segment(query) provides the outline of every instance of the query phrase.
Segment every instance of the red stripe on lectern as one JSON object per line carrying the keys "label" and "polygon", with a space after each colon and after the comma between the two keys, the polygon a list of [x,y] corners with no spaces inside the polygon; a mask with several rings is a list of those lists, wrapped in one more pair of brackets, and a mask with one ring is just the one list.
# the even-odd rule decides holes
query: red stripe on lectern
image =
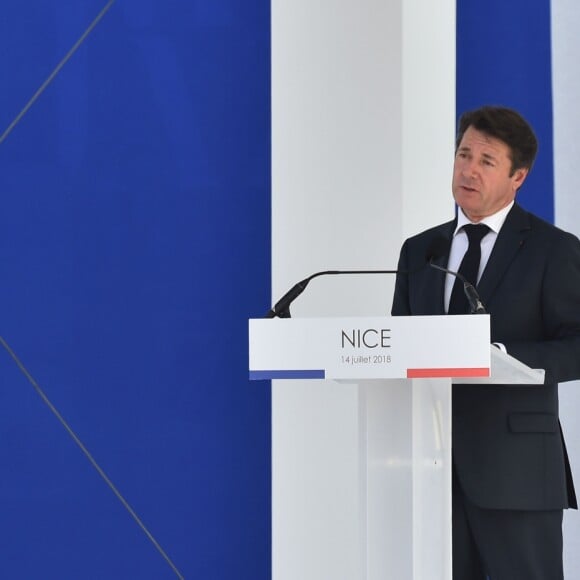
{"label": "red stripe on lectern", "polygon": [[407,369],[407,378],[420,378],[467,377],[490,377],[490,368],[433,368],[431,369],[425,368],[419,369]]}

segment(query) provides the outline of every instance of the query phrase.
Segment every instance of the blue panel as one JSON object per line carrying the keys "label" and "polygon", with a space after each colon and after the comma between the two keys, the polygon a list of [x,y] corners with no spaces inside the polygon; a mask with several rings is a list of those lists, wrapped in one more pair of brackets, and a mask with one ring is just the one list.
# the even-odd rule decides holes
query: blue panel
{"label": "blue panel", "polygon": [[526,208],[549,221],[554,220],[553,183],[553,158],[551,70],[550,0],[491,0],[483,4],[472,0],[457,0],[457,107],[458,113],[486,104],[505,105],[519,110],[534,126],[540,145],[539,154],[535,165],[518,196],[518,201]]}
{"label": "blue panel", "polygon": [[286,379],[325,379],[325,370],[265,370],[263,371],[250,371],[250,380],[263,380]]}
{"label": "blue panel", "polygon": [[[270,385],[248,383],[246,318],[262,314],[270,305],[270,8],[268,0],[177,0],[172,2],[125,0],[115,4],[83,46],[2,146],[0,237],[0,331],[187,579],[270,579]],[[0,486],[2,516],[0,578],[162,579],[176,577],[5,354],[0,354],[0,459],[4,468]],[[35,0],[4,5],[0,27],[3,87],[0,93],[0,125],[3,130],[106,3]]]}

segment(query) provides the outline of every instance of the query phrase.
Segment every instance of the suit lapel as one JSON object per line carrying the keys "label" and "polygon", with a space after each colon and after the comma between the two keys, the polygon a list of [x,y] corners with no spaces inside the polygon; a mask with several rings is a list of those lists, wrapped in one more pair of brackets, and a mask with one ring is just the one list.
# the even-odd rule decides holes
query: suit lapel
{"label": "suit lapel", "polygon": [[498,236],[487,264],[477,287],[478,292],[484,304],[489,301],[511,263],[522,246],[531,228],[527,213],[518,205],[514,203]]}
{"label": "suit lapel", "polygon": [[[430,278],[425,287],[436,289],[431,294],[434,301],[435,314],[445,315],[444,293],[446,273],[431,267],[429,267],[428,274]],[[447,243],[446,252],[434,259],[432,263],[443,268],[447,268],[447,263],[449,259],[450,249],[454,232],[457,224],[457,219],[439,226],[436,231],[436,237],[443,237]]]}

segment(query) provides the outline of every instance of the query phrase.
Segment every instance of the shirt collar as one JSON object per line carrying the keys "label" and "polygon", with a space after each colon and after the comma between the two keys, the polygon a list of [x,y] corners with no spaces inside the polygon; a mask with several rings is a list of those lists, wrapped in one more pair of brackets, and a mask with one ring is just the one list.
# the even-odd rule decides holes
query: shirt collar
{"label": "shirt collar", "polygon": [[[508,214],[515,202],[514,199],[510,204],[493,214],[484,218],[478,223],[487,225],[492,231],[498,234],[506,219]],[[457,217],[457,225],[454,232],[454,237],[462,227],[467,224],[472,223],[463,212],[462,208],[458,208]]]}

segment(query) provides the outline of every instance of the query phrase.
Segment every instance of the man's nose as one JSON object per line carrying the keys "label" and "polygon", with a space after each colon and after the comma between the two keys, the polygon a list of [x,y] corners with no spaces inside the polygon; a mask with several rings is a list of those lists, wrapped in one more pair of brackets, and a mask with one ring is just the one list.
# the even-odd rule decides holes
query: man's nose
{"label": "man's nose", "polygon": [[462,168],[462,172],[465,177],[467,177],[472,178],[477,176],[478,174],[478,169],[477,164],[473,161],[475,160],[466,160],[466,161]]}

